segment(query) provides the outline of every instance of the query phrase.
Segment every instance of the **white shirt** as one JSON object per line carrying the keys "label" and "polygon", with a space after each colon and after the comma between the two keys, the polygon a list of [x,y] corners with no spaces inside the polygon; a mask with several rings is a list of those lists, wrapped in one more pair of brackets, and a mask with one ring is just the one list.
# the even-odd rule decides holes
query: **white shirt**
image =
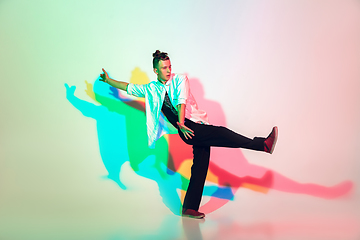
{"label": "white shirt", "polygon": [[172,104],[175,107],[180,104],[186,104],[185,113],[185,117],[193,121],[208,124],[208,119],[205,111],[199,110],[196,102],[190,91],[189,81],[186,75],[172,74],[169,80],[164,85],[159,81],[153,81],[147,84],[135,84],[129,83],[127,89],[128,94],[138,97],[145,97],[145,103],[146,118],[148,141],[149,147],[154,148],[156,140],[160,138],[164,134],[170,133],[171,134],[177,133],[177,131],[166,119],[161,112],[162,105],[165,97],[165,93],[168,92],[169,97]]}

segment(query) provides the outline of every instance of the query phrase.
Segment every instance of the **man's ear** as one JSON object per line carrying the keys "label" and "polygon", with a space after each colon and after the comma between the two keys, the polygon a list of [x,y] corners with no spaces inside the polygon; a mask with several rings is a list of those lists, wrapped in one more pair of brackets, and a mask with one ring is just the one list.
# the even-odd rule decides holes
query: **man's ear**
{"label": "man's ear", "polygon": [[158,69],[157,68],[153,68],[154,73],[158,75]]}

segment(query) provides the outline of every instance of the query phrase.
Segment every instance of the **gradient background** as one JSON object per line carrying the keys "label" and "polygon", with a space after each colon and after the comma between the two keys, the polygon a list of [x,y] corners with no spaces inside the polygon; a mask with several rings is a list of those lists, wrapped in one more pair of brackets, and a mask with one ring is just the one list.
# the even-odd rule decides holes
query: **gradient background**
{"label": "gradient background", "polygon": [[[360,1],[297,1],[140,1],[46,1],[2,0],[0,4],[0,66],[1,76],[0,99],[1,108],[0,127],[0,239],[187,239],[183,229],[187,223],[171,213],[162,203],[157,185],[148,179],[136,175],[126,163],[123,167],[121,179],[131,190],[122,190],[115,184],[100,177],[107,174],[101,159],[95,121],[85,117],[67,101],[64,84],[75,85],[77,98],[91,101],[85,92],[85,80],[93,84],[104,67],[114,79],[129,81],[132,72],[137,66],[152,80],[156,79],[152,71],[152,54],[157,48],[170,54],[174,72],[187,74],[201,83],[205,98],[221,105],[229,128],[251,137],[267,135],[273,125],[279,126],[279,141],[273,155],[241,150],[249,162],[280,173],[298,182],[332,186],[346,180],[354,184],[352,191],[345,196],[331,200],[271,190],[265,194],[239,188],[234,200],[207,216],[206,221],[200,224],[202,239],[357,239],[360,235],[360,160],[360,127]],[[117,122],[108,122],[115,127]]]}

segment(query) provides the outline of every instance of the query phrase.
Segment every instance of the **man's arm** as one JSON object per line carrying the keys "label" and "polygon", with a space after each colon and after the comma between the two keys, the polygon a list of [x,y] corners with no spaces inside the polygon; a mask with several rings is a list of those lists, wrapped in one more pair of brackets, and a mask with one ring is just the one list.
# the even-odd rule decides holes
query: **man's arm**
{"label": "man's arm", "polygon": [[127,90],[128,83],[120,81],[115,81],[117,80],[112,79],[109,77],[107,72],[103,69],[102,68],[103,74],[100,74],[100,79],[98,80],[105,82],[114,87],[122,90],[125,91]]}
{"label": "man's arm", "polygon": [[185,115],[185,111],[186,105],[184,104],[179,104],[177,105],[178,117],[178,121],[177,123],[181,131],[184,135],[187,140],[189,136],[190,140],[194,135],[194,131],[184,125]]}

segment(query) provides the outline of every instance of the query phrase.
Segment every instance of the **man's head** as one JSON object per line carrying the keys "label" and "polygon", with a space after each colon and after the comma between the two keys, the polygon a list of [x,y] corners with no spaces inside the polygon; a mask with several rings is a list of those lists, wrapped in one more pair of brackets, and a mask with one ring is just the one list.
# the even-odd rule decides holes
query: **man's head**
{"label": "man's head", "polygon": [[158,77],[158,80],[162,82],[165,82],[170,79],[171,73],[171,63],[167,53],[156,50],[155,54],[154,52],[153,55],[153,69],[155,73]]}

